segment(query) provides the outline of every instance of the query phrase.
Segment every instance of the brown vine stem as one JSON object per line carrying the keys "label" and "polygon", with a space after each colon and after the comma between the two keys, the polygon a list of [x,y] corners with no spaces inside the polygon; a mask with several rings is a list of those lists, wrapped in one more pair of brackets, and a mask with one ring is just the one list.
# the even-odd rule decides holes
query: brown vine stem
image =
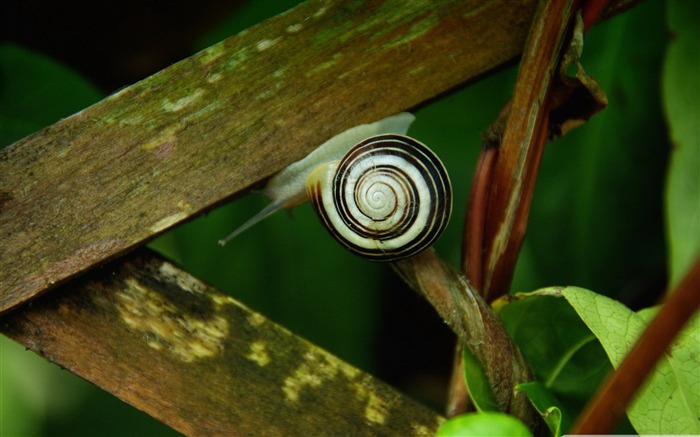
{"label": "brown vine stem", "polygon": [[[473,286],[492,300],[507,292],[526,224],[532,192],[542,150],[546,142],[545,129],[550,121],[550,108],[554,109],[571,98],[571,87],[556,81],[554,72],[561,62],[562,52],[561,47],[575,9],[575,2],[569,5],[566,19],[558,21],[561,10],[556,9],[554,4],[548,4],[548,9],[538,12],[524,56],[513,99],[507,103],[485,136],[482,154],[475,173],[465,219],[462,258],[462,270],[469,278]],[[485,263],[488,239],[497,237],[485,235],[487,223],[498,217],[504,220],[510,220],[512,228],[503,228],[502,232],[509,240],[499,243],[511,245],[502,258],[513,261],[502,268],[507,274],[501,279],[496,278],[495,294],[485,287],[484,277],[496,276]],[[608,8],[608,0],[589,0],[582,3],[583,29],[588,30]],[[507,195],[514,196],[510,201],[520,203],[509,213],[505,208],[502,197]],[[553,44],[550,58],[542,58],[548,44]],[[520,190],[521,178],[530,177],[518,193],[509,193],[510,189]],[[504,193],[496,207],[491,206],[500,199],[491,199],[491,195],[498,196],[497,192]],[[493,179],[496,167],[511,171],[500,170],[498,181]],[[516,107],[517,113],[510,117],[511,101]],[[532,86],[534,78],[541,81],[538,86]],[[621,5],[617,2],[615,6],[619,9]],[[510,181],[505,176],[513,177]]]}
{"label": "brown vine stem", "polygon": [[[473,287],[491,300],[507,292],[525,229],[530,202],[540,158],[547,138],[545,128],[549,124],[550,130],[560,132],[566,130],[551,126],[550,115],[547,106],[534,109],[542,109],[539,114],[529,118],[539,123],[531,147],[533,154],[529,164],[530,182],[515,214],[517,232],[508,236],[512,245],[509,264],[501,270],[507,276],[495,294],[485,288],[484,277],[492,272],[485,267],[486,239],[485,233],[491,190],[494,185],[494,170],[499,158],[499,152],[507,125],[511,131],[523,128],[522,124],[512,128],[515,123],[508,120],[512,102],[508,102],[504,107],[484,138],[482,153],[474,175],[463,229],[462,270],[469,279]],[[534,67],[538,66],[544,70],[538,73],[546,78],[539,86],[532,88],[525,70],[525,58],[518,82],[524,96],[531,92],[534,102],[540,101],[555,108],[572,97],[572,88],[559,82],[552,83],[552,74],[546,70],[560,63],[561,50],[553,52],[554,57],[547,62],[537,62],[540,54],[534,40],[524,50],[530,61],[535,58]],[[450,385],[446,412],[449,417],[469,409],[468,394],[461,373],[461,344],[456,347],[456,358]],[[582,3],[582,18],[584,30],[588,30],[608,8],[608,0],[587,0]],[[531,32],[532,39],[538,23],[544,23],[542,38],[559,42],[570,23],[566,20],[559,23],[561,27],[547,26],[549,19],[542,12],[535,23]],[[594,113],[602,108],[603,104],[591,110],[586,109],[578,111]],[[615,2],[616,11],[624,9],[623,2]],[[551,100],[536,93],[548,93],[552,87]],[[518,153],[519,147],[511,147],[508,152],[512,155]],[[591,82],[581,81],[590,90]],[[599,96],[596,101],[604,102],[604,96]],[[532,76],[536,78],[538,71],[534,70]]]}
{"label": "brown vine stem", "polygon": [[[493,169],[498,156],[498,144],[500,140],[500,133],[491,128],[491,134],[487,134],[481,154],[474,174],[469,201],[467,208],[468,213],[465,217],[463,232],[464,236],[464,243],[462,247],[462,270],[476,289],[482,292],[483,288],[482,262],[483,246],[483,236],[486,218],[485,213],[487,207],[489,188],[492,182]],[[498,119],[503,120],[503,114]]]}
{"label": "brown vine stem", "polygon": [[[474,286],[488,301],[495,294],[490,291],[495,288],[500,295],[507,291],[524,234],[537,171],[546,140],[549,117],[549,97],[564,42],[578,4],[576,0],[542,1],[536,13],[525,47],[512,102],[504,108],[485,141],[485,146],[476,171],[465,218],[462,257],[462,269]],[[461,366],[454,366],[447,403],[447,416],[457,415],[468,408],[468,392],[461,374]],[[457,344],[455,356],[460,357],[463,345]],[[502,281],[493,286],[494,278]]]}
{"label": "brown vine stem", "polygon": [[610,434],[622,418],[633,397],[655,366],[657,361],[666,351],[673,340],[700,306],[700,258],[699,258],[648,326],[620,365],[608,378],[580,416],[571,431],[572,434]]}
{"label": "brown vine stem", "polygon": [[487,302],[508,292],[519,250],[523,240],[537,173],[546,141],[549,122],[550,97],[565,40],[572,27],[573,19],[578,7],[578,1],[573,0],[543,1],[536,15],[524,52],[498,156],[493,171],[493,178],[490,186],[484,232],[483,292]]}
{"label": "brown vine stem", "polygon": [[532,380],[531,373],[523,355],[507,334],[500,320],[493,310],[470,285],[462,275],[437,256],[434,250],[430,249],[408,259],[391,263],[394,270],[416,291],[429,301],[444,321],[457,335],[461,343],[468,348],[481,364],[499,409],[521,419],[536,435],[544,428],[541,419],[523,393],[512,389],[517,384]]}

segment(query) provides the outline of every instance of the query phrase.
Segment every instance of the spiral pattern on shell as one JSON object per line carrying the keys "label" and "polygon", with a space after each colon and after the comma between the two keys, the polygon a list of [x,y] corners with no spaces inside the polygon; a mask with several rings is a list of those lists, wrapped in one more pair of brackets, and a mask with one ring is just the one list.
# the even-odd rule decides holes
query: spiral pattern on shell
{"label": "spiral pattern on shell", "polygon": [[307,188],[312,204],[329,231],[344,246],[358,255],[379,261],[394,261],[412,256],[429,247],[445,229],[450,217],[452,206],[451,185],[446,170],[437,156],[422,143],[402,135],[388,134],[368,138],[354,146],[341,160],[325,164],[312,173],[307,180]]}

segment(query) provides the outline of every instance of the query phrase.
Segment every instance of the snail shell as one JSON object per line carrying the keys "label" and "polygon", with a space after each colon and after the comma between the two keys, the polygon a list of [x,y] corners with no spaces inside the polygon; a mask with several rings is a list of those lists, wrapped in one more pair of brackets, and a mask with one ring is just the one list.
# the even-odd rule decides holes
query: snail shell
{"label": "snail shell", "polygon": [[368,138],[354,146],[341,160],[321,164],[308,175],[306,185],[309,197],[315,209],[331,234],[345,247],[358,255],[379,261],[394,261],[410,257],[429,247],[445,229],[450,217],[452,206],[451,184],[446,171],[438,157],[422,143],[402,135],[388,134]]}

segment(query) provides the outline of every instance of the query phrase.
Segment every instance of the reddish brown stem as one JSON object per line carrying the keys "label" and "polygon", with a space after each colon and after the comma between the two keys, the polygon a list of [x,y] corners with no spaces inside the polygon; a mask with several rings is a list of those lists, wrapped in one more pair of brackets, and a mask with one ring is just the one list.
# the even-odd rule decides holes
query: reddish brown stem
{"label": "reddish brown stem", "polygon": [[582,6],[582,16],[584,23],[584,30],[587,31],[596,23],[603,13],[608,7],[609,0],[585,0]]}
{"label": "reddish brown stem", "polygon": [[469,279],[473,287],[482,294],[483,287],[482,271],[484,231],[489,190],[493,168],[498,155],[498,147],[485,147],[481,154],[473,179],[472,188],[463,230],[465,242],[462,247],[462,270]]}
{"label": "reddish brown stem", "polygon": [[542,2],[526,46],[512,100],[512,105],[504,131],[502,143],[494,170],[489,195],[484,234],[483,294],[490,301],[508,292],[519,250],[523,240],[535,181],[546,138],[549,116],[549,97],[564,42],[578,3],[574,0]]}
{"label": "reddish brown stem", "polygon": [[[489,131],[475,172],[463,227],[462,270],[476,290],[491,301],[508,290],[520,247],[523,240],[537,173],[546,141],[550,107],[550,92],[553,66],[558,65],[558,52],[548,51],[549,58],[543,57],[542,40],[546,49],[552,43],[555,51],[560,44],[577,3],[558,2],[540,10],[532,30],[525,52],[515,96],[521,105],[527,103],[537,107],[534,111],[528,112],[518,108],[528,116],[508,120],[509,135],[516,137],[516,141],[511,141],[509,155],[511,160],[515,155],[513,145],[529,150],[525,170],[510,166],[508,170],[513,178],[522,177],[522,190],[518,208],[508,214],[503,203],[490,210],[492,201],[491,194],[498,191],[498,187],[494,187],[494,172],[499,158],[499,150],[504,134],[504,127],[512,103],[506,105]],[[461,366],[461,344],[456,345],[456,359],[451,378],[447,409],[448,418],[466,410],[469,404]],[[503,214],[499,219],[511,221],[512,228],[504,233],[510,247],[502,257],[495,262],[484,259],[493,248],[493,232],[487,236],[487,217],[493,221],[494,210],[496,216]],[[588,0],[583,3],[583,15],[586,30],[595,23],[607,7],[608,0]],[[496,280],[485,285],[484,277],[492,274],[497,267]],[[525,126],[523,119],[536,120],[533,125]],[[501,171],[501,182],[508,173]],[[504,187],[506,193],[512,187]],[[531,129],[528,137],[527,129]]]}
{"label": "reddish brown stem", "polygon": [[572,434],[608,434],[613,432],[616,425],[620,422],[631,400],[660,358],[683,327],[700,306],[700,259],[698,259],[692,268],[666,302],[620,365],[608,378],[581,415],[571,431]]}
{"label": "reddish brown stem", "polygon": [[[549,104],[548,100],[555,68],[558,64],[562,44],[577,2],[572,0],[543,3],[538,10],[526,47],[513,99],[514,115],[509,103],[500,114],[489,135],[475,174],[465,220],[462,255],[462,269],[476,290],[488,299],[498,295],[490,292],[493,277],[503,281],[497,283],[498,294],[506,293],[508,288],[524,233],[537,171],[547,135]],[[467,392],[462,376],[461,366],[453,368],[448,404],[448,414],[455,415],[468,405]],[[493,256],[494,243],[508,243],[508,250],[504,253],[500,250]],[[488,220],[495,220],[496,224],[510,222],[504,229],[495,229]],[[501,156],[498,147],[502,139],[502,133],[507,156]],[[514,209],[510,208],[513,198],[518,206]],[[502,128],[506,115],[508,116],[506,128]],[[493,197],[498,197],[499,202],[492,202]],[[523,184],[525,188],[516,187]]]}

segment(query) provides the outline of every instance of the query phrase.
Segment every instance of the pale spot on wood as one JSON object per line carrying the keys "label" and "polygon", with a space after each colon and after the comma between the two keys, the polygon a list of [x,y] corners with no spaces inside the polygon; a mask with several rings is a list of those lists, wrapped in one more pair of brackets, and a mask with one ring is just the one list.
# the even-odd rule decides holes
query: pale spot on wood
{"label": "pale spot on wood", "polygon": [[144,150],[149,151],[169,145],[171,146],[175,143],[177,138],[177,134],[181,131],[181,126],[177,123],[162,130],[159,134],[148,141],[140,147]]}
{"label": "pale spot on wood", "polygon": [[130,116],[118,119],[117,122],[120,126],[133,126],[141,124],[143,122],[144,118],[141,114],[134,114]]}
{"label": "pale spot on wood", "polygon": [[415,436],[430,436],[434,435],[434,431],[425,425],[422,424],[412,423],[411,426]]}
{"label": "pale spot on wood", "polygon": [[154,233],[156,233],[166,229],[174,225],[180,221],[188,217],[189,212],[185,211],[181,211],[166,217],[160,220],[150,227],[149,230]]}
{"label": "pale spot on wood", "polygon": [[338,359],[329,355],[323,355],[310,351],[305,354],[302,364],[290,375],[286,378],[282,389],[287,400],[295,402],[299,400],[301,391],[307,388],[320,387],[324,382],[335,378],[339,371],[342,364]]}
{"label": "pale spot on wood", "polygon": [[62,198],[58,200],[54,208],[54,214],[59,214],[60,211],[62,206],[66,203],[67,199],[66,198]]}
{"label": "pale spot on wood", "polygon": [[353,379],[360,375],[361,374],[360,370],[351,366],[347,365],[343,363],[341,369],[344,375],[349,379]]}
{"label": "pale spot on wood", "polygon": [[259,327],[260,326],[266,321],[265,317],[258,313],[251,313],[247,318],[249,324],[255,327]]}
{"label": "pale spot on wood", "polygon": [[223,105],[222,101],[216,101],[198,110],[193,112],[189,115],[181,119],[181,122],[185,123],[187,122],[194,121],[200,118],[206,118],[207,114],[213,111],[217,110]]}
{"label": "pale spot on wood", "polygon": [[365,416],[368,421],[379,424],[384,424],[386,420],[388,414],[388,410],[382,399],[373,393],[369,393],[369,398],[367,404],[365,408]]}
{"label": "pale spot on wood", "polygon": [[244,48],[230,55],[231,59],[225,64],[224,68],[226,71],[230,71],[234,69],[240,65],[244,64],[248,57],[248,52],[247,54],[248,49]]}
{"label": "pale spot on wood", "polygon": [[[147,340],[147,345],[156,350],[161,350],[162,348],[162,344],[155,340],[150,338],[148,339]],[[134,321],[132,320],[130,319],[130,321]]]}
{"label": "pale spot on wood", "polygon": [[325,14],[327,10],[328,9],[324,6],[320,8],[313,14],[314,19],[315,18],[319,18]]}
{"label": "pale spot on wood", "polygon": [[255,99],[258,100],[262,100],[267,99],[275,95],[275,93],[271,90],[269,89],[262,92],[255,96]]}
{"label": "pale spot on wood", "polygon": [[204,50],[200,54],[200,62],[203,64],[208,64],[214,61],[220,57],[224,54],[225,50],[224,44],[218,43]]}
{"label": "pale spot on wood", "polygon": [[212,73],[208,75],[207,80],[208,83],[215,83],[222,79],[223,78],[223,74],[219,73]]}
{"label": "pale spot on wood", "polygon": [[369,389],[361,382],[357,382],[354,386],[356,393],[356,397],[358,400],[366,403],[364,414],[367,421],[378,424],[384,424],[389,413],[389,409],[384,400]]}
{"label": "pale spot on wood", "polygon": [[417,75],[427,69],[425,67],[424,65],[419,65],[419,66],[409,71],[408,74],[412,76]]}
{"label": "pale spot on wood", "polygon": [[179,311],[177,307],[165,299],[162,295],[142,284],[133,278],[127,278],[125,289],[116,293],[117,301],[117,308],[122,319],[129,328],[141,334],[146,344],[155,350],[165,350],[184,362],[192,362],[197,360],[214,356],[222,352],[229,329],[228,322],[223,316],[215,315],[206,319],[201,319]]}
{"label": "pale spot on wood", "polygon": [[385,48],[393,48],[401,46],[412,41],[418,40],[435,27],[440,20],[439,16],[434,12],[412,26],[410,30],[403,35],[403,36],[384,45]]}
{"label": "pale spot on wood", "polygon": [[213,302],[214,302],[218,309],[222,308],[225,305],[233,304],[234,305],[240,306],[242,305],[233,298],[232,297],[223,295],[216,294],[210,296]]}
{"label": "pale spot on wood", "polygon": [[302,30],[303,29],[303,25],[300,23],[296,23],[287,27],[286,30],[289,33],[296,33]]}
{"label": "pale spot on wood", "polygon": [[348,69],[342,72],[338,77],[340,79],[344,79],[347,77],[352,76],[363,75],[365,71],[371,67],[372,62],[366,62],[362,63],[358,62],[358,63],[353,64],[353,68]]}
{"label": "pale spot on wood", "polygon": [[204,294],[206,290],[206,285],[201,281],[190,275],[182,274],[182,270],[180,270],[170,263],[164,262],[159,268],[159,274],[165,279],[176,284],[181,289],[188,292],[196,294]]}
{"label": "pale spot on wood", "polygon": [[197,89],[189,95],[183,97],[179,99],[172,103],[168,98],[164,99],[161,106],[165,111],[170,112],[176,112],[181,110],[193,104],[199,100],[206,91],[202,89]]}
{"label": "pale spot on wood", "polygon": [[256,363],[262,367],[266,366],[272,360],[267,352],[265,343],[262,341],[257,341],[250,344],[250,352],[245,356],[250,360]]}
{"label": "pale spot on wood", "polygon": [[338,64],[338,62],[342,57],[342,53],[335,53],[330,60],[320,63],[309,69],[305,74],[308,77],[316,74],[328,68],[330,68]]}
{"label": "pale spot on wood", "polygon": [[270,39],[264,39],[259,41],[256,45],[256,49],[261,52],[268,49],[273,46],[277,44],[281,39],[281,37],[276,37],[278,38]]}

